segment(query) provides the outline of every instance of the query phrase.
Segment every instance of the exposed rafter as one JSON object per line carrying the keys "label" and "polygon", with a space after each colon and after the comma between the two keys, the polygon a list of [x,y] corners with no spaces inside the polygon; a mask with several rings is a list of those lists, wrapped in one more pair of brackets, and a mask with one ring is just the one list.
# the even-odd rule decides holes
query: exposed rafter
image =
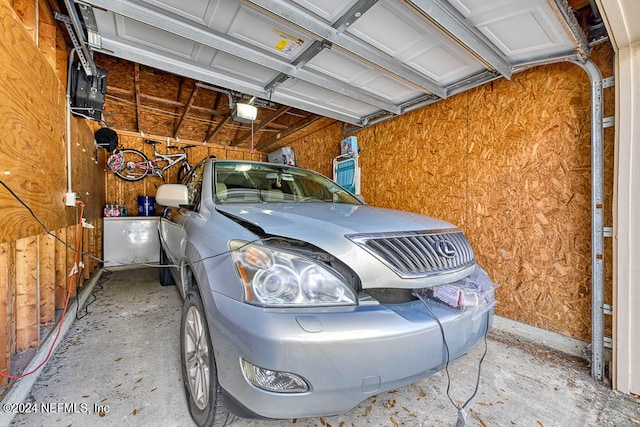
{"label": "exposed rafter", "polygon": [[220,120],[214,129],[209,132],[205,135],[204,142],[207,143],[217,134],[218,134],[223,127],[225,125],[231,121],[231,114],[227,114]]}
{"label": "exposed rafter", "polygon": [[[205,143],[208,142],[212,134],[212,129],[214,122],[215,115],[211,113],[210,121],[208,125],[205,133],[205,137],[203,140]],[[215,99],[213,105],[214,111],[219,109],[220,108],[220,104],[222,101],[222,96],[224,96],[220,93],[218,91],[215,95]]]}
{"label": "exposed rafter", "polygon": [[142,130],[140,125],[141,117],[141,111],[140,107],[141,103],[140,96],[141,91],[140,88],[140,73],[139,64],[134,63],[134,92],[135,96],[136,116],[136,126],[138,131]]}
{"label": "exposed rafter", "polygon": [[[181,76],[179,78],[178,88],[176,97],[176,101],[179,102],[183,99],[183,94],[185,90],[185,77]],[[177,106],[174,111],[176,116],[174,120],[174,128],[172,134],[175,138],[177,128],[180,118],[181,111]]]}
{"label": "exposed rafter", "polygon": [[[180,109],[187,107],[184,103],[150,95],[141,92],[139,95],[140,101],[150,101],[166,105]],[[134,97],[136,92],[109,85],[107,87],[107,95]],[[217,109],[209,109],[204,107],[192,105],[191,110],[195,112],[207,114],[214,116],[220,116],[226,114],[222,111]]]}
{"label": "exposed rafter", "polygon": [[257,150],[264,151],[271,146],[275,144],[282,139],[309,126],[325,117],[313,115],[306,118],[302,119],[295,123],[288,129],[282,133],[278,133],[275,138],[270,139],[264,142],[262,142],[255,147]]}
{"label": "exposed rafter", "polygon": [[184,109],[177,126],[174,131],[173,137],[176,138],[180,130],[194,102],[199,89],[198,85],[194,85],[194,87],[192,91],[188,102]]}

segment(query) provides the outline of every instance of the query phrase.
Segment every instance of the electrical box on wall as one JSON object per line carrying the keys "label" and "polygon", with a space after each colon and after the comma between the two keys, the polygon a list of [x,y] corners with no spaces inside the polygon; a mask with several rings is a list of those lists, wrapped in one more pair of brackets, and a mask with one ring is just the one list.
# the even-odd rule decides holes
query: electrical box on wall
{"label": "electrical box on wall", "polygon": [[292,147],[283,147],[273,152],[268,154],[268,162],[273,163],[282,164],[295,166],[296,164],[295,154]]}
{"label": "electrical box on wall", "polygon": [[101,121],[107,86],[107,70],[96,66],[97,71],[96,75],[88,76],[85,72],[80,61],[75,61],[71,69],[70,90],[71,113],[79,117],[87,117],[97,121]]}

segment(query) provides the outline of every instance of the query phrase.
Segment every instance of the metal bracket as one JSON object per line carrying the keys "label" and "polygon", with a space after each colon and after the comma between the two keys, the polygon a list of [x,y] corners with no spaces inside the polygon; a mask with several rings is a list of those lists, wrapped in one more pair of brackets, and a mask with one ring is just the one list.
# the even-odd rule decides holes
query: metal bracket
{"label": "metal bracket", "polygon": [[607,315],[612,315],[613,313],[613,306],[610,304],[603,304],[603,313]]}
{"label": "metal bracket", "polygon": [[610,77],[609,77],[602,79],[602,87],[605,88],[611,87],[615,86],[615,78],[616,77],[612,76]]}
{"label": "metal bracket", "polygon": [[615,116],[610,116],[608,117],[604,117],[602,121],[603,128],[613,127],[615,124]]}
{"label": "metal bracket", "polygon": [[613,227],[603,227],[603,237],[607,237],[609,238],[613,237]]}
{"label": "metal bracket", "polygon": [[57,20],[63,22],[68,32],[70,38],[75,48],[76,53],[83,67],[85,72],[89,76],[97,75],[97,69],[90,52],[84,42],[80,42],[74,28],[71,18],[65,15],[55,12],[53,17]]}
{"label": "metal bracket", "polygon": [[613,347],[613,341],[611,337],[604,337],[603,340],[603,346],[606,348],[612,349]]}

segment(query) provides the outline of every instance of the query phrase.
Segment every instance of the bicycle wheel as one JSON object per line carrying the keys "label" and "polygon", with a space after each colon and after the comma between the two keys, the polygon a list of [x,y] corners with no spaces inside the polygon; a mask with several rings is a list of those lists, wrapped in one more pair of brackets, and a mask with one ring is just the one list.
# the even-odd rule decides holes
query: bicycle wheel
{"label": "bicycle wheel", "polygon": [[137,181],[143,179],[149,172],[151,170],[148,158],[140,151],[133,149],[122,149],[111,155],[108,161],[109,168],[113,173],[124,180],[133,181]]}
{"label": "bicycle wheel", "polygon": [[177,183],[181,183],[183,178],[188,174],[191,169],[191,165],[187,162],[186,161],[181,164],[181,165],[178,170],[177,175]]}

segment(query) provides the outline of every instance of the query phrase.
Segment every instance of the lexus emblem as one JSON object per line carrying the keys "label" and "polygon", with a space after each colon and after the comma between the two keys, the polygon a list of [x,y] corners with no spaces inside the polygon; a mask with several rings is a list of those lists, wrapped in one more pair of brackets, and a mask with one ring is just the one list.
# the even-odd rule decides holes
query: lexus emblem
{"label": "lexus emblem", "polygon": [[450,241],[446,240],[439,240],[435,246],[436,252],[441,256],[449,259],[453,258],[456,254],[456,250],[454,246]]}

